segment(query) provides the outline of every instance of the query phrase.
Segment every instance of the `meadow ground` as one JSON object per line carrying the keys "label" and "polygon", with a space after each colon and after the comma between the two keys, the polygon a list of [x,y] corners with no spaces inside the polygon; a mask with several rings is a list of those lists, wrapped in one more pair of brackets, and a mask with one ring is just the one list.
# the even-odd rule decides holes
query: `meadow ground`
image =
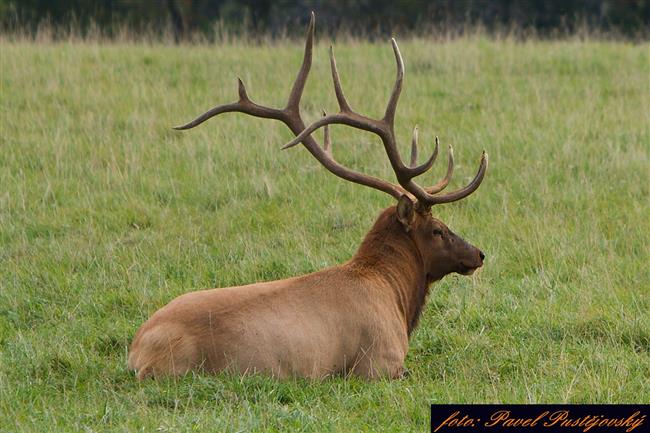
{"label": "meadow ground", "polygon": [[[407,73],[396,129],[406,155],[412,126],[419,124],[423,154],[436,135],[456,149],[457,171],[452,187],[459,187],[474,175],[482,148],[490,153],[490,168],[481,189],[466,201],[434,208],[434,214],[488,254],[484,269],[472,277],[450,276],[434,285],[406,362],[412,374],[404,380],[367,383],[353,379],[279,381],[261,377],[197,376],[139,383],[125,368],[128,343],[141,323],[159,307],[186,291],[289,277],[348,260],[381,209],[393,203],[387,195],[342,181],[327,173],[304,149],[278,150],[291,136],[282,124],[235,115],[215,119],[188,133],[169,129],[212,106],[236,99],[235,75],[241,75],[255,101],[282,106],[302,57],[302,44],[286,43],[266,47],[241,44],[188,46],[76,43],[35,43],[1,41],[0,150],[0,431],[428,431],[429,403],[460,402],[650,402],[650,46],[598,41],[523,42],[475,37],[442,42],[415,40],[401,42]],[[349,42],[336,45],[341,78],[352,106],[376,117],[382,113],[395,76],[391,45]],[[332,131],[336,157],[349,166],[392,179],[388,161],[375,137],[337,127]],[[302,105],[309,120],[337,108],[329,76],[326,41],[320,41]],[[431,183],[444,173],[443,162],[424,178]]]}

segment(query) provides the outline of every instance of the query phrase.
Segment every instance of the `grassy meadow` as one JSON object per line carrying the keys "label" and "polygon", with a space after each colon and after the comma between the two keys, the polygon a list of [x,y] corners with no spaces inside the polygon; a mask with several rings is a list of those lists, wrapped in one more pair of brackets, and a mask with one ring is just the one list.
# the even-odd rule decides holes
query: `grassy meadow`
{"label": "grassy meadow", "polygon": [[[432,147],[434,136],[454,145],[457,167],[451,189],[472,179],[484,148],[490,155],[490,168],[481,189],[465,201],[433,208],[434,214],[488,255],[483,269],[472,277],[450,276],[434,285],[406,362],[411,374],[406,380],[367,383],[353,378],[278,381],[263,377],[198,376],[138,383],[126,369],[127,347],[137,328],[154,311],[185,291],[290,277],[343,262],[351,256],[381,209],[393,204],[390,196],[330,176],[302,147],[279,151],[292,134],[280,123],[230,113],[185,133],[169,129],[218,104],[236,100],[236,75],[242,77],[254,102],[283,106],[302,57],[302,43],[170,45],[89,42],[43,43],[0,40],[0,431],[144,431],[377,432],[428,431],[430,402],[650,402],[650,45],[580,40],[519,42],[475,37],[438,41],[415,39],[400,42],[406,65],[405,85],[395,126],[406,159],[412,125],[419,125],[422,154]],[[382,114],[393,84],[395,69],[390,43],[346,42],[335,44],[342,83],[352,107],[375,117]],[[336,159],[357,169],[393,180],[387,159],[374,136],[334,126],[332,134]],[[336,110],[325,41],[319,40],[302,107],[308,121]],[[445,155],[421,181],[430,185],[444,174]]]}

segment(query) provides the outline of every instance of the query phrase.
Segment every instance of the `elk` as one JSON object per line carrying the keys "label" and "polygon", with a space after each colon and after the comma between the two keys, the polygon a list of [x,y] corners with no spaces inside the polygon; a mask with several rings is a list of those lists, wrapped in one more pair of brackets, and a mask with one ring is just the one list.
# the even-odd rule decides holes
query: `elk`
{"label": "elk", "polygon": [[[338,177],[388,193],[397,200],[397,204],[382,211],[353,257],[346,263],[303,276],[242,286],[197,291],[181,295],[154,313],[138,330],[130,348],[128,363],[139,379],[169,375],[182,375],[192,371],[214,373],[225,370],[243,374],[256,372],[280,378],[291,377],[319,378],[334,375],[355,375],[366,379],[402,377],[410,336],[416,327],[432,283],[451,273],[469,275],[483,265],[484,253],[455,234],[431,213],[432,206],[464,199],[480,186],[487,168],[487,154],[483,152],[478,172],[467,186],[454,192],[440,193],[448,185],[453,171],[453,151],[449,148],[447,172],[444,178],[432,187],[422,187],[412,180],[431,168],[438,154],[438,138],[432,155],[423,164],[417,165],[418,133],[414,128],[409,165],[403,162],[398,151],[394,130],[395,113],[403,82],[404,65],[396,40],[391,41],[397,65],[397,78],[383,118],[374,119],[355,112],[344,97],[334,56],[330,48],[330,64],[335,93],[340,110],[337,114],[325,115],[306,127],[300,113],[299,104],[311,65],[315,20],[313,12],[307,32],[303,61],[285,107],[280,109],[260,105],[250,100],[243,82],[239,80],[239,101],[217,106],[177,129],[186,131],[221,113],[235,112],[282,121],[296,137],[282,148],[286,149],[301,143],[325,168]],[[397,184],[354,171],[338,163],[333,157],[328,125],[341,124],[372,133],[380,138],[397,180]],[[320,128],[325,128],[322,147],[311,135]]]}

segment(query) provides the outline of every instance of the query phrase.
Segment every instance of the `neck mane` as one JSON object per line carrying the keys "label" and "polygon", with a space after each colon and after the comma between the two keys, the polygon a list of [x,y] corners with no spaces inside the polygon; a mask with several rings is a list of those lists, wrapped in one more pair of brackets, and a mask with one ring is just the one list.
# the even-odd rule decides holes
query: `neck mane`
{"label": "neck mane", "polygon": [[420,316],[428,294],[430,282],[427,281],[426,272],[421,254],[414,241],[397,219],[395,207],[390,207],[381,214],[363,240],[357,252],[348,264],[386,282],[393,292],[396,300],[405,320],[408,336],[417,327]]}

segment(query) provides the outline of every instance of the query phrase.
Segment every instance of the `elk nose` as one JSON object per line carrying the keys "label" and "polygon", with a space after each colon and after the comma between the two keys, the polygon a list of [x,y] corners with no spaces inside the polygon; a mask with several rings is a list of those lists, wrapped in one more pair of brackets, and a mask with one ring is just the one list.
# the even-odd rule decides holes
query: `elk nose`
{"label": "elk nose", "polygon": [[482,262],[485,258],[485,254],[481,251],[479,249],[479,256]]}

